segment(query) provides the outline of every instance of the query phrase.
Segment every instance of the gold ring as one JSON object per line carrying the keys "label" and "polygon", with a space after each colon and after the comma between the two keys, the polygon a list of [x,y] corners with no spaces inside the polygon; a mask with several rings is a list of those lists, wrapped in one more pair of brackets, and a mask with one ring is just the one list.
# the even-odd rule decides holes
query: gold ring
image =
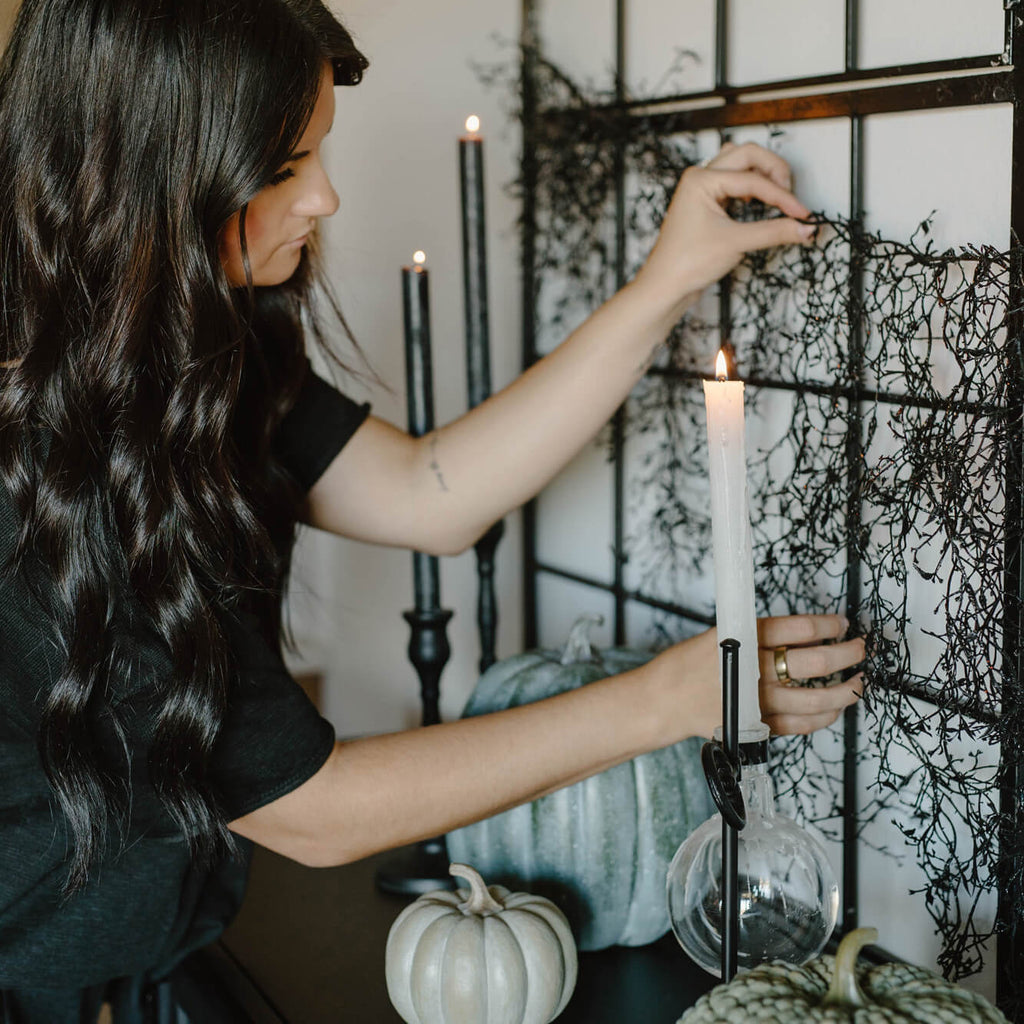
{"label": "gold ring", "polygon": [[774,662],[775,668],[779,682],[784,686],[792,686],[792,680],[788,670],[787,657],[787,649],[785,646],[775,647],[774,654]]}

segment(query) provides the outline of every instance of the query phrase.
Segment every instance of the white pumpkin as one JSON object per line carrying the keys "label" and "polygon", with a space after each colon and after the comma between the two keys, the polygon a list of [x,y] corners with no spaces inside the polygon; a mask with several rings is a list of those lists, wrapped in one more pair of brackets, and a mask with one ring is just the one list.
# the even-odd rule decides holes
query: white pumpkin
{"label": "white pumpkin", "polygon": [[511,893],[500,885],[487,888],[478,873],[466,865],[452,864],[450,873],[469,882],[470,890],[438,891],[422,896],[404,910],[391,927],[386,948],[386,978],[389,997],[405,1024],[548,1024],[563,1011],[575,987],[578,962],[572,932],[562,912],[547,899],[528,893]]}

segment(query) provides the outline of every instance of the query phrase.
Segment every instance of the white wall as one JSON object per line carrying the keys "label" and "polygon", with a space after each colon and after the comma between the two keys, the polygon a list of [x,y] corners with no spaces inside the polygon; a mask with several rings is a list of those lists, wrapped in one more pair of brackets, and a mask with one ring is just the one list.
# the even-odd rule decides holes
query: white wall
{"label": "white wall", "polygon": [[[340,211],[325,227],[328,267],[350,324],[371,362],[393,391],[351,389],[372,402],[375,414],[406,426],[400,268],[417,248],[426,250],[431,277],[435,407],[439,425],[458,416],[466,407],[457,139],[470,112],[481,116],[485,141],[493,384],[496,389],[515,377],[520,363],[520,285],[515,206],[503,188],[515,176],[520,137],[505,111],[510,97],[481,88],[470,61],[513,61],[516,52],[493,38],[518,39],[518,4],[461,0],[415,3],[404,0],[349,0],[335,7],[372,63],[361,86],[336,89],[337,116],[327,147],[327,164],[342,203]],[[297,555],[294,612],[307,661],[326,670],[326,712],[342,736],[392,730],[419,723],[418,680],[405,652],[410,633],[401,613],[412,606],[412,570],[409,552],[381,549],[308,532]],[[441,681],[443,718],[457,717],[477,677],[475,556],[472,552],[442,562],[442,605],[456,612],[448,632],[454,653]],[[513,518],[499,550],[497,572],[500,614],[499,656],[508,656],[521,645],[518,518]]]}

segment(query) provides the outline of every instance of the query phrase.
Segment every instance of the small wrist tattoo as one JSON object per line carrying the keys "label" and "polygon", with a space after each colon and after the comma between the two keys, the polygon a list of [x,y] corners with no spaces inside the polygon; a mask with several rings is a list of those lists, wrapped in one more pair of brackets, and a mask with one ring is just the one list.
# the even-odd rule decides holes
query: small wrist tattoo
{"label": "small wrist tattoo", "polygon": [[430,467],[435,475],[441,490],[445,493],[449,491],[439,464],[437,457],[437,447],[439,439],[436,433],[431,436],[430,447],[431,456]]}
{"label": "small wrist tattoo", "polygon": [[650,369],[664,343],[665,342],[657,342],[653,347],[645,359],[637,368],[637,372],[639,376],[644,376]]}

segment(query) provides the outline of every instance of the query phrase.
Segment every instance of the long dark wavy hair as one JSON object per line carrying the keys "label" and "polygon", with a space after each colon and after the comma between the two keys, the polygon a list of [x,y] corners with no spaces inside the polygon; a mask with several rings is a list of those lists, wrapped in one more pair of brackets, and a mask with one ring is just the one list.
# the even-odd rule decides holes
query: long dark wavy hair
{"label": "long dark wavy hair", "polygon": [[111,759],[99,737],[116,686],[130,671],[134,636],[153,636],[173,668],[161,683],[147,769],[159,799],[201,864],[234,847],[206,772],[234,670],[229,635],[235,618],[249,614],[276,644],[300,496],[295,482],[273,456],[272,435],[296,399],[306,368],[304,337],[315,274],[308,252],[293,279],[278,288],[231,287],[221,263],[218,243],[230,217],[242,210],[244,265],[244,210],[289,156],[312,114],[325,61],[333,62],[336,84],[356,84],[367,64],[345,29],[318,0],[23,0],[0,71],[0,390],[0,475],[20,514],[20,533],[9,571],[24,574],[51,623],[64,662],[44,695],[38,749],[70,839],[66,895],[79,888],[127,812],[126,764]]}

